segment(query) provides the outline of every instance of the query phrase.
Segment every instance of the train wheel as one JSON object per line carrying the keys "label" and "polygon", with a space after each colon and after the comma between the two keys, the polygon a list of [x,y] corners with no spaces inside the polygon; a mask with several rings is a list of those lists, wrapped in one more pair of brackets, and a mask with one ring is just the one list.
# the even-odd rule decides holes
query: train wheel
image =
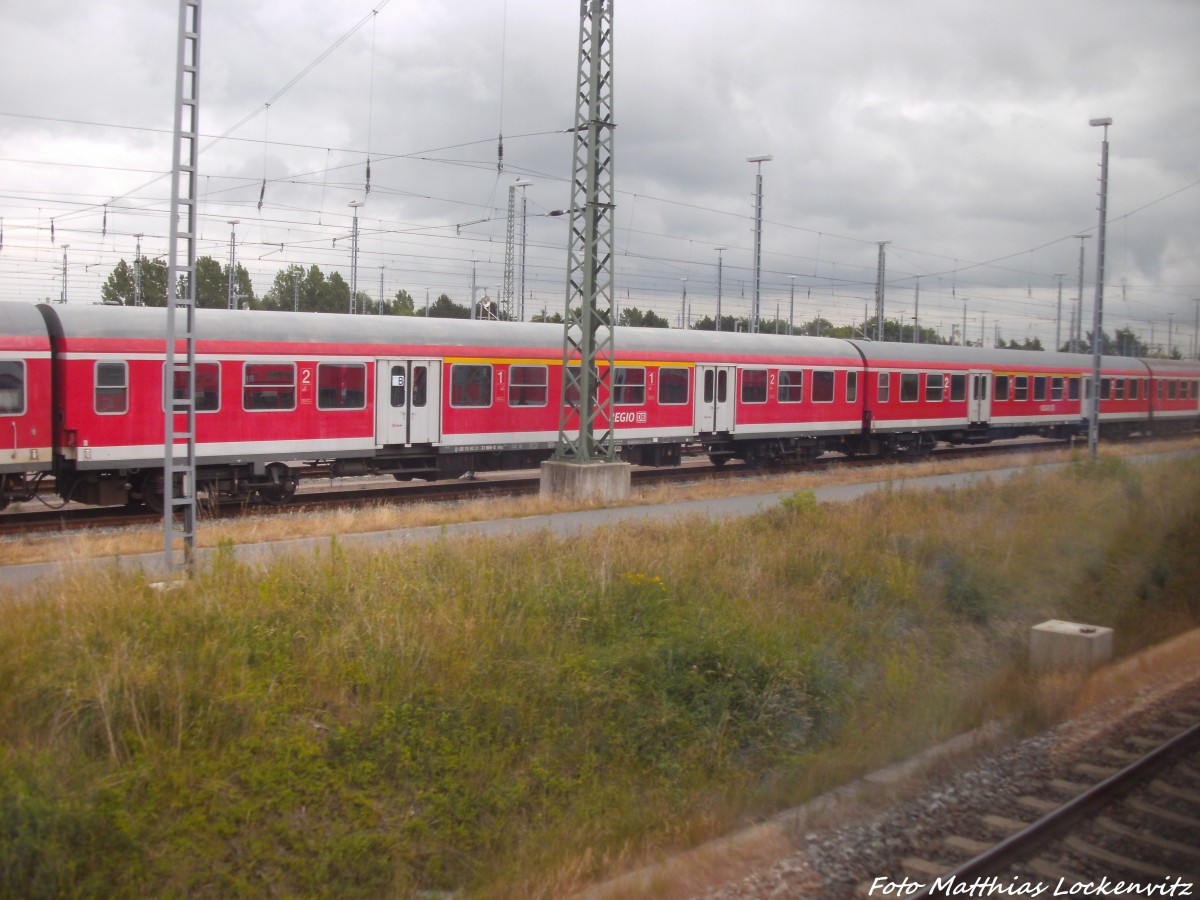
{"label": "train wheel", "polygon": [[140,482],[140,491],[142,503],[154,513],[162,513],[164,506],[163,476],[161,471],[153,472],[145,473]]}
{"label": "train wheel", "polygon": [[292,476],[287,466],[280,463],[274,463],[267,467],[267,473],[270,479],[270,483],[259,488],[259,495],[265,502],[275,505],[280,505],[290,502],[294,496],[297,486],[297,482]]}

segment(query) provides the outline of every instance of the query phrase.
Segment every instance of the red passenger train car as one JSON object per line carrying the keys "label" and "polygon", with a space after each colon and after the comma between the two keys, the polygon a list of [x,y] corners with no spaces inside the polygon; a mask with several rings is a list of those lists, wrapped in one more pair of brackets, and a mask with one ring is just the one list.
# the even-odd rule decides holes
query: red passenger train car
{"label": "red passenger train car", "polygon": [[[386,473],[401,479],[450,477],[471,470],[531,467],[550,456],[557,441],[562,394],[562,326],[414,318],[198,310],[194,393],[198,487],[213,494],[285,501],[293,494],[302,467],[320,463],[335,475]],[[865,342],[826,338],[618,328],[612,390],[614,435],[624,460],[643,465],[676,465],[686,453],[704,453],[719,464],[733,458],[757,465],[808,461],[832,450],[852,454],[924,452],[940,441],[971,444],[1024,434],[1066,436],[1086,430],[1092,359],[1082,355]],[[165,366],[165,310],[144,308],[0,303],[0,429],[10,434],[12,450],[0,450],[0,504],[25,495],[43,472],[52,471],[62,497],[95,504],[161,503],[165,394],[186,395],[185,383],[168,383]],[[1100,390],[1102,433],[1129,434],[1195,428],[1200,417],[1200,367],[1195,363],[1105,357]]]}

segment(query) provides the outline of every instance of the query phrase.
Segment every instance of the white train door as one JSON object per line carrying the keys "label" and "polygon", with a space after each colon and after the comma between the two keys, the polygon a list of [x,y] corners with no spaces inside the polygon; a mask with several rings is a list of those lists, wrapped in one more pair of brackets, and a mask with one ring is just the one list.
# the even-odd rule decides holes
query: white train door
{"label": "white train door", "polygon": [[988,423],[990,419],[991,395],[991,372],[971,371],[969,375],[971,386],[969,409],[971,424],[982,423]]}
{"label": "white train door", "polygon": [[440,360],[380,359],[376,361],[376,446],[435,443],[440,439]]}
{"label": "white train door", "polygon": [[734,392],[736,388],[736,368],[732,366],[697,365],[695,369],[697,381],[696,389],[695,428],[698,433],[732,432],[735,426],[734,405]]}

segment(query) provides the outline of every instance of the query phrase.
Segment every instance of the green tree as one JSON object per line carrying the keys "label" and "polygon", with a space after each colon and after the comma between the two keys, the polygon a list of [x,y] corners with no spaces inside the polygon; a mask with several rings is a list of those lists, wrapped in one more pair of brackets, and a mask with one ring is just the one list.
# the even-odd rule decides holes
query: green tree
{"label": "green tree", "polygon": [[[168,268],[164,262],[147,258],[140,256],[142,300],[143,305],[161,307],[165,306],[167,298],[166,291]],[[136,305],[135,275],[134,268],[122,259],[110,274],[101,289],[101,299],[105,302],[118,302],[124,305]]]}
{"label": "green tree", "polygon": [[[429,308],[428,317],[433,318],[470,319],[470,308],[456,303],[444,292],[437,299]],[[417,314],[423,315],[423,311]]]}

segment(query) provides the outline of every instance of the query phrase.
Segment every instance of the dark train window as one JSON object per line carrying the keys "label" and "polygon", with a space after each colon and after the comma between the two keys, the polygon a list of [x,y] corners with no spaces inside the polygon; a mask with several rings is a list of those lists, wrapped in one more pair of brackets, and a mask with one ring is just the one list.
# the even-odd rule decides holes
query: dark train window
{"label": "dark train window", "polygon": [[994,380],[994,399],[1000,401],[1005,401],[1009,399],[1009,395],[1010,377],[1006,375],[997,375]]}
{"label": "dark train window", "polygon": [[927,373],[925,377],[925,398],[927,402],[941,402],[944,397],[944,382],[942,373]]}
{"label": "dark train window", "polygon": [[791,370],[781,369],[779,373],[778,394],[778,403],[798,403],[803,401],[803,370]]}
{"label": "dark train window", "polygon": [[1110,378],[1101,378],[1100,399],[1107,400],[1111,398],[1112,392],[1111,388],[1112,386],[1112,382]]}
{"label": "dark train window", "polygon": [[1129,400],[1135,400],[1139,399],[1140,389],[1139,390],[1140,379],[1130,379],[1128,385],[1128,391],[1127,395]]}
{"label": "dark train window", "polygon": [[466,408],[490,407],[492,402],[492,366],[484,364],[453,364],[451,368],[451,379],[450,402],[452,407]]}
{"label": "dark train window", "polygon": [[1170,380],[1168,383],[1168,400],[1173,400],[1177,399],[1177,386],[1178,382],[1174,380]]}
{"label": "dark train window", "polygon": [[881,404],[889,402],[890,396],[890,373],[878,373],[877,378],[877,402]]}
{"label": "dark train window", "polygon": [[1064,379],[1061,377],[1054,377],[1051,381],[1051,401],[1062,401],[1064,394]]}
{"label": "dark train window", "polygon": [[812,383],[811,392],[812,402],[817,403],[833,402],[835,393],[836,372],[829,370],[814,370],[812,374]]}
{"label": "dark train window", "polygon": [[291,410],[295,408],[295,364],[265,363],[246,363],[243,372],[243,405],[246,410]]}
{"label": "dark train window", "polygon": [[122,414],[127,412],[128,404],[127,363],[109,363],[97,362],[95,368],[95,384],[94,407],[97,414]]}
{"label": "dark train window", "polygon": [[715,382],[714,373],[711,369],[704,372],[703,397],[703,403],[710,403],[714,402],[714,384]]}
{"label": "dark train window", "polygon": [[1013,382],[1013,401],[1024,401],[1028,400],[1029,392],[1029,381],[1028,376],[1015,376]]}
{"label": "dark train window", "polygon": [[1115,379],[1114,388],[1114,399],[1119,400],[1125,400],[1125,391],[1126,379]]}
{"label": "dark train window", "polygon": [[768,373],[766,369],[747,369],[742,371],[741,402],[746,403],[766,403],[767,397]]}
{"label": "dark train window", "polygon": [[511,365],[509,371],[509,385],[508,402],[510,407],[542,407],[547,405],[548,391],[548,368],[544,366],[531,366]]}
{"label": "dark train window", "polygon": [[857,401],[858,379],[858,372],[847,372],[846,402],[853,403]]}
{"label": "dark train window", "polygon": [[407,374],[405,365],[392,365],[390,371],[390,407],[395,408],[402,408],[406,406],[407,400]]}
{"label": "dark train window", "polygon": [[18,415],[25,413],[25,365],[24,361],[4,360],[0,362],[0,415]]}
{"label": "dark train window", "polygon": [[1165,386],[1163,380],[1159,379],[1157,383],[1157,396],[1159,400],[1164,400]]}
{"label": "dark train window", "polygon": [[364,409],[366,404],[365,391],[366,368],[364,364],[326,364],[322,363],[317,365],[317,407],[322,410],[341,409]]}
{"label": "dark train window", "polygon": [[[200,412],[218,411],[220,406],[220,366],[216,363],[197,363],[195,367],[195,411]],[[173,377],[171,396],[176,400],[184,399],[187,393],[186,384],[186,372],[176,371]],[[166,376],[166,367],[164,363],[164,379]]]}
{"label": "dark train window", "polygon": [[962,374],[951,374],[950,400],[960,402],[966,400],[966,375]]}
{"label": "dark train window", "polygon": [[645,380],[646,370],[642,367],[620,367],[615,370],[615,379],[613,400],[615,405],[643,405],[645,401]]}
{"label": "dark train window", "polygon": [[919,399],[920,387],[920,376],[915,373],[902,373],[900,377],[900,402],[917,402]]}
{"label": "dark train window", "polygon": [[1036,401],[1045,401],[1047,397],[1047,380],[1046,376],[1037,376],[1034,378],[1033,393],[1033,399]]}
{"label": "dark train window", "polygon": [[1198,383],[1192,380],[1190,390],[1190,399],[1198,399]]}
{"label": "dark train window", "polygon": [[660,405],[680,405],[687,404],[689,400],[690,380],[690,372],[687,368],[677,367],[664,367],[659,369],[658,401]]}
{"label": "dark train window", "polygon": [[1076,377],[1067,378],[1068,394],[1068,400],[1080,400],[1080,378]]}

